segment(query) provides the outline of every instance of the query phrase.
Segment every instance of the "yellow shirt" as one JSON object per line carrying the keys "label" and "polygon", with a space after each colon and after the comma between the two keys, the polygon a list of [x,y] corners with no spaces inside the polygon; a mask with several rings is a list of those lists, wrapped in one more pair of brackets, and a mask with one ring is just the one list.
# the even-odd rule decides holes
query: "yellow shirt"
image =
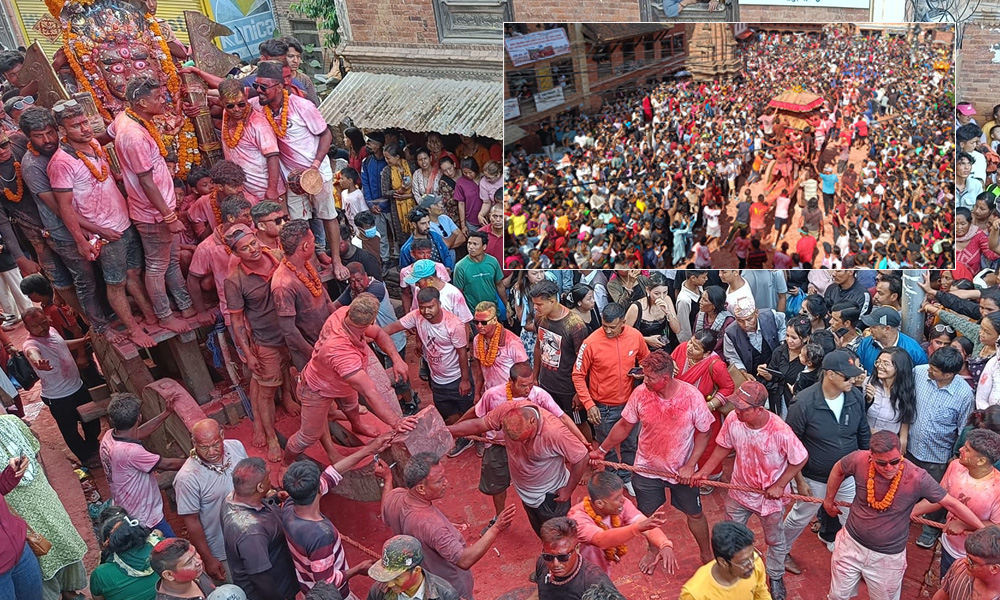
{"label": "yellow shirt", "polygon": [[636,205],[637,209],[641,212],[645,212],[647,204],[643,201],[645,200],[640,199],[636,201]]}
{"label": "yellow shirt", "polygon": [[527,231],[526,220],[526,215],[511,215],[508,219],[508,230],[512,235],[517,236],[525,235]]}
{"label": "yellow shirt", "polygon": [[758,554],[755,558],[755,566],[753,575],[748,579],[742,579],[732,586],[725,586],[716,581],[712,574],[712,569],[716,561],[712,561],[699,568],[694,575],[684,585],[680,594],[679,600],[771,600],[771,596],[767,586],[767,577],[764,564]]}

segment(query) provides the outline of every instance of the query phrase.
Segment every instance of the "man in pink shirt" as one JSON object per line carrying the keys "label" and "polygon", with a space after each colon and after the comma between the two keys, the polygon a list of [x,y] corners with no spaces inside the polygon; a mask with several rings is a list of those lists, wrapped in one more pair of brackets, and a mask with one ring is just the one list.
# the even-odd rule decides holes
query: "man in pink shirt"
{"label": "man in pink shirt", "polygon": [[408,367],[395,348],[392,340],[384,330],[376,325],[380,302],[368,292],[356,295],[350,306],[342,307],[333,313],[324,325],[312,357],[302,372],[297,390],[298,399],[302,403],[300,429],[288,439],[282,463],[287,467],[312,444],[322,439],[332,464],[339,460],[340,454],[333,448],[328,431],[328,414],[334,399],[345,414],[354,432],[374,438],[378,433],[371,425],[361,424],[358,400],[360,394],[364,394],[368,408],[378,418],[398,431],[409,431],[415,427],[415,417],[403,418],[398,416],[379,393],[372,378],[378,374],[365,371],[373,359],[367,341],[372,340],[393,360],[392,375],[406,382],[408,375]]}
{"label": "man in pink shirt", "polygon": [[306,99],[288,93],[285,87],[281,63],[274,61],[263,61],[258,66],[256,81],[251,85],[259,96],[250,100],[250,105],[265,117],[276,136],[282,173],[285,178],[308,169],[317,169],[322,176],[323,189],[315,195],[296,194],[289,190],[287,203],[290,219],[319,219],[323,226],[314,230],[322,248],[328,247],[335,250],[331,253],[335,276],[341,281],[350,277],[339,256],[340,237],[333,191],[333,171],[327,154],[332,142],[332,133],[316,106]]}
{"label": "man in pink shirt", "polygon": [[637,424],[641,424],[634,466],[639,469],[632,477],[638,508],[649,516],[666,501],[666,490],[670,490],[670,504],[687,516],[687,525],[698,544],[702,563],[713,560],[707,520],[703,513],[698,486],[691,483],[697,461],[707,445],[714,417],[699,389],[685,382],[673,378],[674,364],[667,351],[657,350],[639,362],[644,374],[644,383],[633,390],[618,421],[598,448],[591,452],[591,460],[604,460],[608,448],[613,448],[623,441]]}
{"label": "man in pink shirt", "polygon": [[[587,444],[586,439],[569,416],[561,409],[548,392],[534,385],[534,380],[532,368],[526,357],[521,361],[509,367],[507,380],[486,390],[475,406],[461,418],[465,420],[475,417],[483,418],[491,411],[509,400],[524,399],[543,408],[556,417],[583,443]],[[503,433],[496,431],[487,431],[484,436],[497,442],[494,444],[487,444],[482,457],[479,492],[492,496],[497,516],[502,512],[506,499],[506,492],[511,483],[508,460]]]}
{"label": "man in pink shirt", "polygon": [[141,424],[141,401],[135,394],[114,394],[108,406],[108,418],[113,428],[102,437],[99,452],[114,503],[126,510],[130,517],[136,519],[145,527],[158,529],[167,537],[175,537],[174,532],[164,518],[162,496],[153,470],[179,470],[187,458],[166,458],[150,452],[143,447],[142,441],[158,429],[174,411],[172,400],[167,397],[165,410],[148,422]]}
{"label": "man in pink shirt", "polygon": [[707,479],[733,449],[737,454],[730,483],[766,491],[763,495],[730,489],[726,499],[726,519],[746,525],[751,514],[757,515],[762,525],[767,546],[766,566],[771,594],[777,600],[787,597],[783,580],[785,559],[788,551],[782,527],[785,501],[780,497],[789,490],[789,483],[804,466],[808,459],[807,451],[799,439],[788,425],[765,407],[769,392],[760,382],[746,380],[728,400],[734,404],[736,418],[726,418],[717,439],[717,446],[707,463],[692,477],[697,483]]}
{"label": "man in pink shirt", "polygon": [[571,508],[568,517],[576,522],[578,539],[583,546],[581,556],[600,567],[610,576],[612,563],[620,562],[627,550],[626,543],[638,534],[644,536],[648,544],[648,553],[639,561],[640,571],[646,574],[653,574],[658,563],[662,563],[668,574],[673,574],[677,564],[672,543],[659,528],[668,520],[666,510],[662,507],[650,517],[645,517],[625,495],[624,483],[615,472],[606,470],[593,473],[587,485],[588,494],[582,501]]}
{"label": "man in pink shirt", "polygon": [[165,113],[166,103],[163,90],[156,78],[140,76],[131,79],[126,87],[126,99],[131,107],[118,115],[109,128],[109,132],[114,138],[128,199],[129,214],[139,233],[145,255],[145,285],[160,326],[178,333],[189,330],[191,325],[173,315],[167,293],[171,294],[184,319],[197,316],[179,266],[179,235],[185,228],[175,212],[176,202],[172,176],[165,160],[166,148],[162,149],[152,118]]}
{"label": "man in pink shirt", "polygon": [[521,500],[532,528],[538,536],[543,523],[551,518],[567,516],[571,505],[572,494],[587,468],[588,462],[587,446],[579,439],[554,415],[531,402],[523,400],[513,400],[502,403],[483,417],[460,422],[448,427],[453,436],[474,435],[504,429],[511,480]]}
{"label": "man in pink shirt", "polygon": [[[528,357],[520,337],[503,327],[497,316],[497,308],[495,302],[483,301],[477,305],[473,321],[473,325],[477,333],[472,340],[473,350],[472,362],[475,374],[476,397],[481,398],[484,390],[506,384],[510,375],[511,367],[518,363],[527,361]],[[492,352],[495,345],[496,351]]]}
{"label": "man in pink shirt", "polygon": [[219,85],[219,92],[223,107],[223,151],[226,159],[234,162],[242,167],[246,176],[244,191],[253,204],[265,200],[276,200],[286,193],[286,187],[281,171],[277,139],[264,114],[253,109],[248,102],[243,84],[238,79],[224,79]]}
{"label": "man in pink shirt", "polygon": [[130,221],[127,206],[111,173],[110,164],[104,150],[94,138],[89,120],[80,104],[71,101],[56,105],[55,117],[65,141],[48,162],[47,171],[60,214],[83,259],[100,261],[109,304],[127,329],[125,335],[109,327],[107,333],[109,340],[116,343],[129,339],[140,347],[151,347],[156,343],[135,321],[126,294],[126,289],[134,298],[146,321],[152,323],[156,318],[142,281],[142,248],[136,231]]}
{"label": "man in pink shirt", "polygon": [[239,259],[235,256],[226,241],[226,233],[233,227],[239,224],[249,227],[253,224],[250,215],[250,203],[241,197],[233,196],[221,202],[220,212],[223,223],[218,226],[206,239],[199,243],[192,257],[188,272],[187,281],[194,307],[201,315],[209,312],[205,304],[202,291],[207,285],[215,287],[219,300],[219,307],[227,327],[231,324],[225,293],[225,281]]}

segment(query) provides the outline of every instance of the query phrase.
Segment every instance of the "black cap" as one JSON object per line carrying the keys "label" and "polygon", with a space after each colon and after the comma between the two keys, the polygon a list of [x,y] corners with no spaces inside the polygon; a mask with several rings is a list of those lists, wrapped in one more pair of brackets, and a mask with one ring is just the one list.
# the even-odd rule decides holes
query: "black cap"
{"label": "black cap", "polygon": [[864,373],[864,370],[856,366],[850,361],[851,357],[847,351],[843,350],[834,350],[825,356],[822,363],[823,370],[835,371],[846,377],[851,378],[855,377]]}

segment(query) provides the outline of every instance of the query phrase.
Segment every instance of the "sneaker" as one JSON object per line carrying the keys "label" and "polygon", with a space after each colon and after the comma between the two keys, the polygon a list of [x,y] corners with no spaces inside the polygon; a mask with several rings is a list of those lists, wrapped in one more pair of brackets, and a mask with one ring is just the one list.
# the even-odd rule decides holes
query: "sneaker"
{"label": "sneaker", "polygon": [[625,488],[629,494],[631,496],[635,499],[636,495],[633,485],[631,481],[629,481],[623,484]]}
{"label": "sneaker", "polygon": [[4,331],[11,331],[17,328],[18,324],[22,321],[19,317],[13,316],[7,316],[0,327]]}
{"label": "sneaker", "polygon": [[938,539],[939,533],[931,531],[924,531],[916,541],[916,545],[921,548],[928,549],[932,548]]}
{"label": "sneaker", "polygon": [[712,494],[715,488],[712,486],[706,485],[702,485],[699,489],[699,495],[704,496]]}
{"label": "sneaker", "polygon": [[452,449],[447,452],[447,456],[450,458],[454,458],[473,446],[473,443],[470,439],[462,437],[457,439],[455,444]]}
{"label": "sneaker", "polygon": [[775,600],[786,600],[786,590],[782,577],[774,578],[769,578],[769,587],[772,599]]}
{"label": "sneaker", "polygon": [[477,457],[481,458],[484,456],[485,450],[485,444],[481,442],[476,442],[475,444]]}
{"label": "sneaker", "polygon": [[834,550],[835,544],[824,539],[820,533],[817,533],[817,536],[821,543],[832,553]]}

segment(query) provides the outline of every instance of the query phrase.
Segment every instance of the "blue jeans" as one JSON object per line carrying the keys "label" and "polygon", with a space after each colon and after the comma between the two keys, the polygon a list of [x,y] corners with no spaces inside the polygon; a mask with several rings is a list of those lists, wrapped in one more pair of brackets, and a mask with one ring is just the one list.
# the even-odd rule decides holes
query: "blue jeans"
{"label": "blue jeans", "polygon": [[21,556],[12,569],[0,575],[0,598],[7,600],[33,600],[41,598],[43,593],[42,577],[39,562],[27,543],[25,543]]}
{"label": "blue jeans", "polygon": [[171,233],[165,223],[148,224],[136,222],[134,225],[139,234],[145,258],[145,283],[154,312],[159,319],[166,319],[172,314],[168,292],[172,295],[179,311],[185,311],[193,305],[179,266],[179,236]]}
{"label": "blue jeans", "polygon": [[176,535],[167,521],[165,516],[160,522],[153,527],[153,529],[159,529],[163,534],[167,538],[176,537]]}
{"label": "blue jeans", "polygon": [[948,551],[942,547],[940,566],[940,579],[943,579],[950,568],[958,560],[964,560],[964,558],[960,559],[950,555]]}
{"label": "blue jeans", "polygon": [[[595,436],[599,443],[604,441],[613,427],[620,420],[625,404],[614,406],[595,403],[600,412],[601,422],[595,428]],[[605,460],[613,462],[622,462],[633,466],[637,449],[637,441],[641,425],[637,423],[627,437],[620,443],[619,447],[622,455],[620,461],[616,451],[612,449],[606,454]],[[624,483],[630,482],[632,478],[632,472],[623,470],[615,470]]]}

